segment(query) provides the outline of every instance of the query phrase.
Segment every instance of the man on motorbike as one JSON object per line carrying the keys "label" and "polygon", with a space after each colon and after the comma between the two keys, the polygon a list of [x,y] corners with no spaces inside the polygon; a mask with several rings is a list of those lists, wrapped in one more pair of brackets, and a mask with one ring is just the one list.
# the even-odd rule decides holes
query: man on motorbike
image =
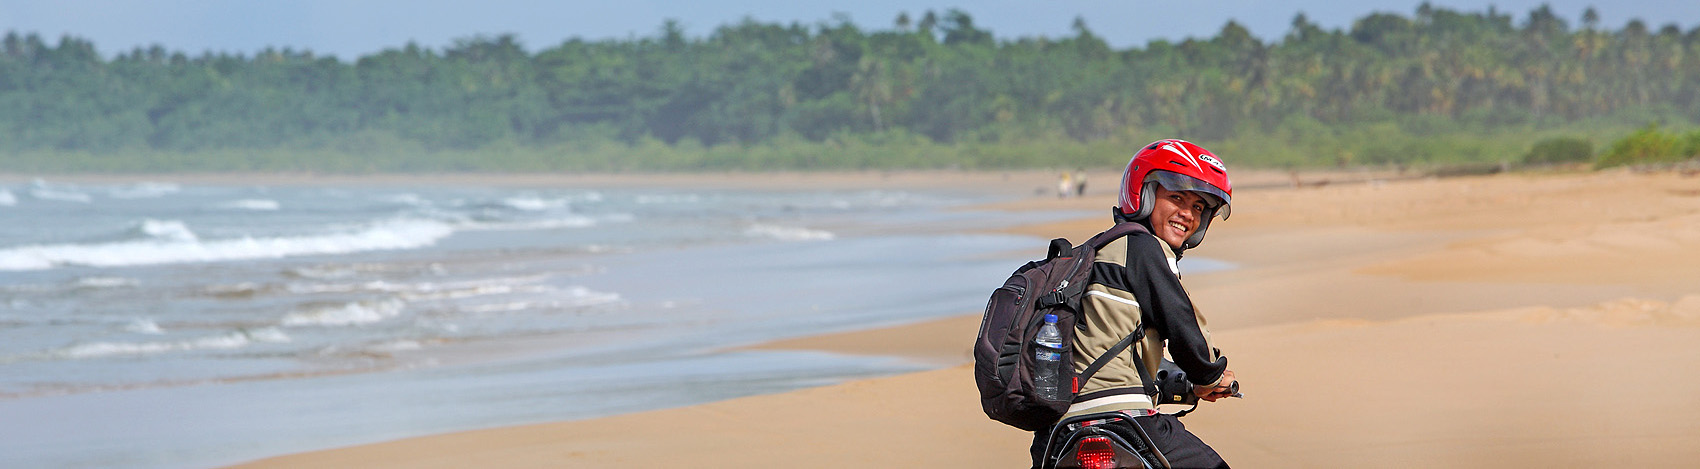
{"label": "man on motorbike", "polygon": [[[1165,349],[1193,386],[1192,393],[1207,402],[1232,395],[1237,383],[1225,357],[1212,345],[1204,317],[1197,312],[1181,284],[1177,262],[1184,251],[1201,243],[1212,218],[1219,214],[1227,219],[1232,188],[1222,161],[1203,148],[1183,140],[1166,139],[1144,146],[1131,160],[1124,172],[1119,203],[1113,212],[1114,221],[1141,223],[1151,234],[1132,234],[1100,248],[1078,319],[1079,326],[1074,337],[1074,368],[1078,372],[1127,336],[1143,328],[1143,337],[1133,345],[1144,363],[1135,363],[1134,355],[1124,352],[1111,359],[1085,382],[1077,383],[1077,393],[1064,418],[1093,413],[1120,412],[1131,417],[1104,425],[1138,425],[1173,468],[1228,467],[1214,450],[1187,430],[1175,416],[1158,412],[1149,394],[1156,384],[1143,382],[1140,375],[1154,376]],[[1032,448],[1035,468],[1040,466],[1051,434],[1043,430],[1036,433]]]}

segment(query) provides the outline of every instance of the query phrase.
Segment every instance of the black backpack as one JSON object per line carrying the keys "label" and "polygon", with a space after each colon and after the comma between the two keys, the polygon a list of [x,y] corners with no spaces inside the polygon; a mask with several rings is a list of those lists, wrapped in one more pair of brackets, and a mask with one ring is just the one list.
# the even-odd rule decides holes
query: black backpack
{"label": "black backpack", "polygon": [[[979,389],[983,408],[988,417],[1024,430],[1035,431],[1048,427],[1063,415],[1071,403],[1074,390],[1113,357],[1137,340],[1136,335],[1125,338],[1077,376],[1073,371],[1073,341],[1076,319],[1098,249],[1118,238],[1134,233],[1148,233],[1147,229],[1136,223],[1120,223],[1078,246],[1071,247],[1067,239],[1053,239],[1045,260],[1029,262],[1016,270],[1002,286],[993,292],[986,307],[974,349],[976,383]],[[1034,383],[1036,337],[1046,314],[1055,314],[1063,345],[1061,383],[1069,388],[1068,398],[1061,400],[1042,399],[1037,393]]]}

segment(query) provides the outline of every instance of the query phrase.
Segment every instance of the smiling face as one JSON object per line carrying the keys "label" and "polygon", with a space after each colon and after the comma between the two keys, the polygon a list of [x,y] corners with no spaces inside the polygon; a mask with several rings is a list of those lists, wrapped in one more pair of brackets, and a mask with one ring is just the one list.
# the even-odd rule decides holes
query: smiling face
{"label": "smiling face", "polygon": [[1208,206],[1204,199],[1196,193],[1189,191],[1170,191],[1157,184],[1154,195],[1155,200],[1149,220],[1152,229],[1156,235],[1174,249],[1181,249],[1184,243],[1197,229]]}

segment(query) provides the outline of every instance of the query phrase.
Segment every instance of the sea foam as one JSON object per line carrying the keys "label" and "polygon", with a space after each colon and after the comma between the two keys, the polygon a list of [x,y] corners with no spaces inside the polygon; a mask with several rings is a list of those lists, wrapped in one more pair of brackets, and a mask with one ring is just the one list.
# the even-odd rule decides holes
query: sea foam
{"label": "sea foam", "polygon": [[315,308],[288,314],[282,319],[281,324],[285,326],[344,326],[374,323],[399,315],[405,305],[403,301],[392,298],[383,300],[354,302],[336,306]]}
{"label": "sea foam", "polygon": [[511,208],[524,211],[542,211],[567,207],[568,201],[565,199],[544,199],[533,196],[509,197],[502,200],[501,205]]}
{"label": "sea foam", "polygon": [[701,203],[704,199],[696,194],[647,194],[635,196],[635,202],[641,205],[645,205],[662,204],[666,205],[693,204]]}
{"label": "sea foam", "polygon": [[567,306],[579,307],[600,305],[621,302],[622,298],[618,293],[597,291],[580,286],[574,286],[565,290],[558,303]]}
{"label": "sea foam", "polygon": [[600,222],[596,219],[582,216],[567,216],[563,217],[537,220],[517,221],[491,222],[466,221],[456,225],[466,230],[489,231],[513,231],[546,230],[570,228],[584,228],[597,226]]}
{"label": "sea foam", "polygon": [[177,341],[119,342],[93,342],[74,345],[50,351],[47,355],[54,358],[69,359],[85,359],[118,356],[156,354],[165,352],[199,350],[225,350],[242,348],[257,342],[285,343],[291,340],[286,334],[274,327],[250,330],[239,330],[224,334]]}
{"label": "sea foam", "polygon": [[208,240],[200,239],[180,222],[150,220],[141,224],[140,231],[152,239],[104,243],[29,245],[0,249],[0,270],[41,270],[70,265],[109,267],[275,258],[312,255],[341,254],[366,251],[413,249],[431,245],[455,232],[451,226],[438,221],[403,219],[396,219],[374,223],[359,229],[339,233],[286,237],[243,238]]}
{"label": "sea foam", "polygon": [[157,335],[165,333],[155,321],[149,318],[135,318],[125,326],[125,330],[130,332],[142,334]]}
{"label": "sea foam", "polygon": [[148,182],[142,182],[132,185],[115,187],[108,189],[108,193],[112,198],[125,199],[155,198],[181,191],[181,186],[174,183]]}
{"label": "sea foam", "polygon": [[402,193],[384,196],[379,198],[380,201],[397,204],[415,206],[421,206],[430,205],[431,202],[414,193]]}
{"label": "sea foam", "polygon": [[142,238],[173,242],[183,242],[190,243],[197,242],[199,238],[184,222],[175,220],[161,220],[147,219],[137,224],[133,231]]}
{"label": "sea foam", "polygon": [[230,210],[273,211],[280,210],[281,205],[278,201],[266,199],[241,199],[227,202],[216,205],[214,208]]}
{"label": "sea foam", "polygon": [[139,281],[135,279],[122,277],[105,277],[96,276],[92,277],[80,277],[70,284],[75,288],[82,289],[96,289],[111,288],[132,287],[138,285]]}
{"label": "sea foam", "polygon": [[39,200],[60,201],[66,202],[87,203],[93,202],[91,196],[85,193],[73,191],[54,189],[43,187],[36,187],[29,190],[29,194],[33,197]]}
{"label": "sea foam", "polygon": [[773,225],[755,224],[746,228],[745,235],[753,237],[765,237],[785,241],[817,241],[832,240],[837,237],[831,232],[804,228]]}

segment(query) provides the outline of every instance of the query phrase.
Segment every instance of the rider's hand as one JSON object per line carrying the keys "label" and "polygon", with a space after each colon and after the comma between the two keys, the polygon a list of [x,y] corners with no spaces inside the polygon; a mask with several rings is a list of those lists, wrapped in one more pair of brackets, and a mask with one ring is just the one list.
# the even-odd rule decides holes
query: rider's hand
{"label": "rider's hand", "polygon": [[1237,381],[1232,370],[1226,370],[1216,382],[1210,385],[1197,385],[1193,387],[1193,394],[1201,399],[1211,402],[1215,402],[1219,398],[1230,397],[1233,393],[1231,385]]}

